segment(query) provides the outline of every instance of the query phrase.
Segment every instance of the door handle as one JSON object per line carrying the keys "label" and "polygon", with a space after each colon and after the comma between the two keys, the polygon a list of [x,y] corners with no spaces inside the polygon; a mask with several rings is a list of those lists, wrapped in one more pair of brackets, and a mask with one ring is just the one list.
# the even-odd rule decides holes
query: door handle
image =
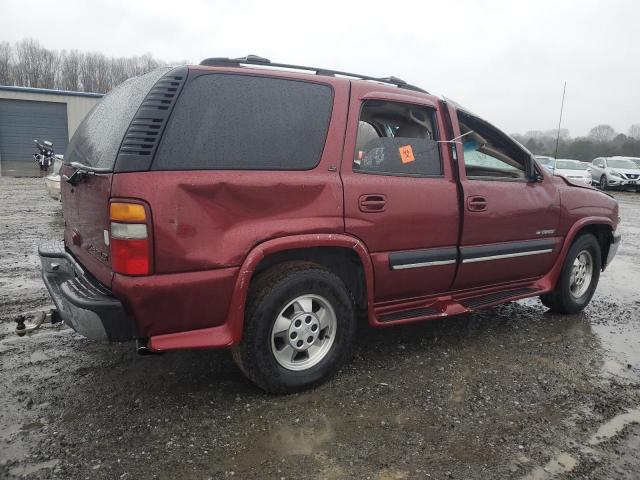
{"label": "door handle", "polygon": [[366,194],[360,196],[359,201],[359,209],[363,212],[367,213],[378,212],[383,212],[386,207],[386,199],[385,195],[379,194]]}
{"label": "door handle", "polygon": [[467,207],[469,211],[479,212],[487,210],[487,201],[485,197],[479,196],[470,196],[467,200]]}

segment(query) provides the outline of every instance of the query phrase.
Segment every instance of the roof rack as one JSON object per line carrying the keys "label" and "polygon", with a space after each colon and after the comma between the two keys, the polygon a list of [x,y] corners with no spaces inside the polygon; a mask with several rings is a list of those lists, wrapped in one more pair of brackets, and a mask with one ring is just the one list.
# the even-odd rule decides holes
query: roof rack
{"label": "roof rack", "polygon": [[280,68],[309,71],[313,72],[317,75],[332,76],[340,76],[383,83],[393,85],[401,88],[426,93],[428,92],[403,80],[393,76],[381,78],[321,68],[295,65],[278,63],[272,63],[269,59],[255,55],[249,55],[245,57],[236,58],[217,57],[205,59],[199,63],[204,66],[229,66],[256,65]]}

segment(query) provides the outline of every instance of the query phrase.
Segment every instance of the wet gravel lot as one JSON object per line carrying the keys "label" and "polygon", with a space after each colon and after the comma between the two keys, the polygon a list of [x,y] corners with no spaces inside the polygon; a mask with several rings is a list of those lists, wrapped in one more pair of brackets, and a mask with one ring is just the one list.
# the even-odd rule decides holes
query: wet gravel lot
{"label": "wet gravel lot", "polygon": [[0,178],[0,478],[137,478],[180,479],[223,478],[329,479],[492,478],[640,478],[640,258],[640,193],[615,193],[621,207],[623,242],[614,264],[603,274],[593,303],[579,316],[550,315],[536,298],[446,320],[381,330],[361,328],[351,361],[332,381],[311,391],[289,396],[267,396],[243,378],[226,351],[176,352],[154,357],[138,357],[132,344],[102,345],[89,342],[67,328],[47,327],[21,339],[13,334],[15,315],[51,307],[39,275],[36,247],[42,241],[62,237],[61,205],[46,197],[41,179]]}

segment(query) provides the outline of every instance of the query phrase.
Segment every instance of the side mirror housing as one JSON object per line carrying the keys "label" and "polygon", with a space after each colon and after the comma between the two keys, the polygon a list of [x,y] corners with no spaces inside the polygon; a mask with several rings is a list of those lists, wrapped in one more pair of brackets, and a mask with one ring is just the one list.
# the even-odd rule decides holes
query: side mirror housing
{"label": "side mirror housing", "polygon": [[543,175],[538,171],[534,157],[530,157],[528,162],[527,169],[528,173],[529,181],[538,183],[543,181]]}

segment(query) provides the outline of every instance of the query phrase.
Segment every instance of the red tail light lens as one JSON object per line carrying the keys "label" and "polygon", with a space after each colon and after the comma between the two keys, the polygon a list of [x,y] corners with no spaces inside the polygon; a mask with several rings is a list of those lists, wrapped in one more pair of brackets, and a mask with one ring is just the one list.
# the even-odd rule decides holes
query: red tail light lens
{"label": "red tail light lens", "polygon": [[151,273],[151,264],[150,257],[151,253],[146,214],[143,206],[139,204],[118,202],[110,204],[110,215],[111,221],[110,230],[111,265],[114,272],[127,275],[147,275]]}
{"label": "red tail light lens", "polygon": [[127,240],[117,239],[112,237],[111,242],[112,269],[118,273],[129,275],[146,275],[150,273],[149,250],[149,244],[148,239],[140,240]]}

